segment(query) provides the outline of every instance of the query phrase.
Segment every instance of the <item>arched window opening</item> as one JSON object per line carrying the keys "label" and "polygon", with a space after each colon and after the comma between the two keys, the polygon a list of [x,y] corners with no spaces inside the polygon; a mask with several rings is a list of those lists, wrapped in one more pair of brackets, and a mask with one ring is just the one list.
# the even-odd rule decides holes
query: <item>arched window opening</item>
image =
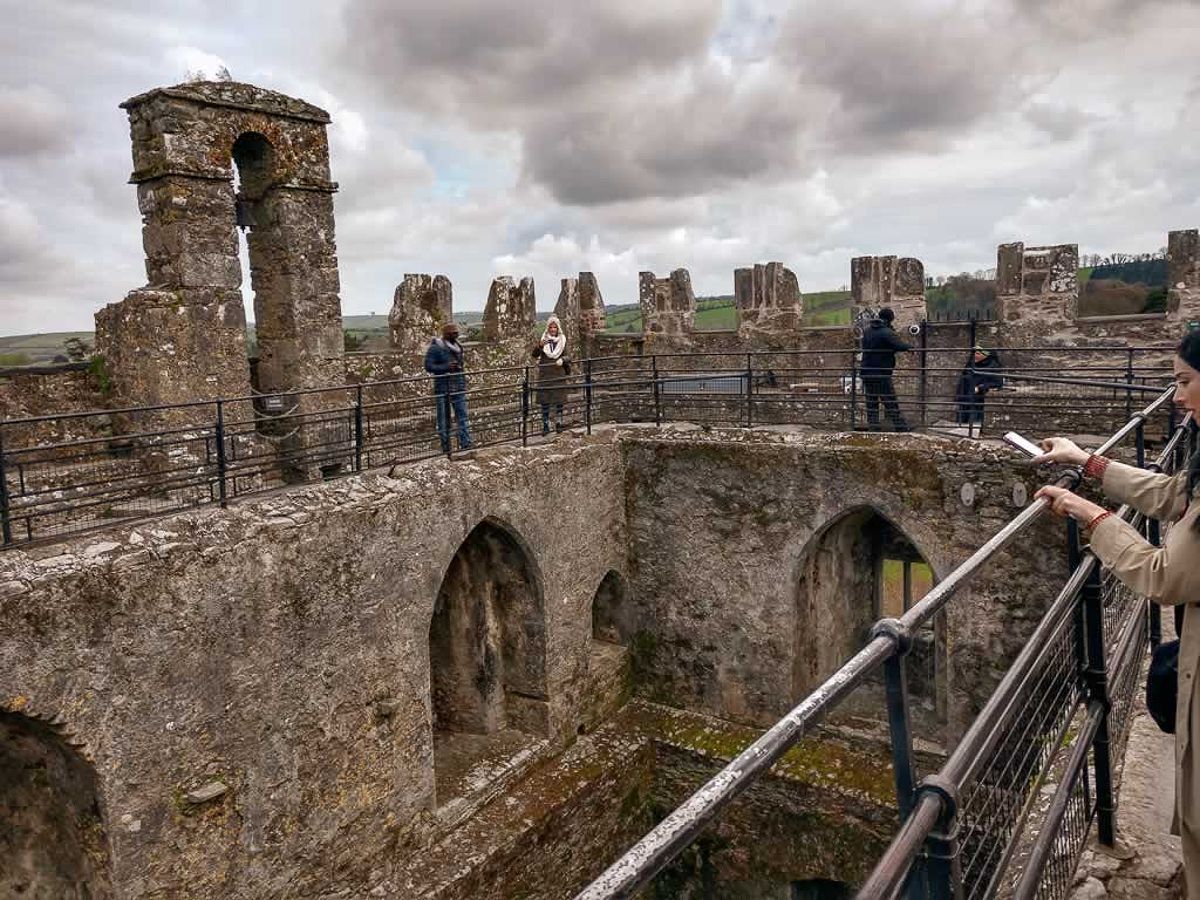
{"label": "arched window opening", "polygon": [[592,635],[594,640],[620,645],[628,645],[634,630],[634,626],[631,618],[632,610],[627,602],[625,581],[615,570],[610,570],[603,578],[594,595],[592,606]]}
{"label": "arched window opening", "polygon": [[853,894],[851,887],[843,882],[824,879],[807,879],[809,880],[794,881],[791,885],[791,900],[850,900]]}
{"label": "arched window opening", "polygon": [[[807,694],[865,645],[874,622],[883,617],[897,617],[921,599],[934,583],[933,571],[911,540],[892,522],[872,508],[863,507],[849,512],[832,522],[810,541],[801,561],[797,586],[797,621],[793,684],[796,698]],[[928,626],[917,633],[906,665],[911,698],[934,712],[937,677],[937,648],[934,629]]]}
{"label": "arched window opening", "polygon": [[437,803],[441,805],[469,793],[485,772],[548,732],[544,611],[540,585],[530,558],[509,531],[487,520],[470,533],[451,561],[439,590],[430,629],[431,704],[435,755]]}
{"label": "arched window opening", "polygon": [[237,138],[232,147],[239,263],[242,276],[243,308],[254,311],[254,331],[248,330],[247,339],[251,384],[258,390],[265,390],[259,383],[257,361],[259,353],[258,340],[258,327],[261,321],[260,308],[263,302],[258,295],[263,288],[261,273],[256,270],[252,238],[249,234],[255,227],[261,214],[260,203],[273,183],[274,151],[267,137],[257,132],[246,132]]}
{"label": "arched window opening", "polygon": [[93,772],[89,764],[49,726],[20,714],[0,712],[0,859],[0,897],[87,897],[97,900],[114,897],[110,877],[108,845]]}

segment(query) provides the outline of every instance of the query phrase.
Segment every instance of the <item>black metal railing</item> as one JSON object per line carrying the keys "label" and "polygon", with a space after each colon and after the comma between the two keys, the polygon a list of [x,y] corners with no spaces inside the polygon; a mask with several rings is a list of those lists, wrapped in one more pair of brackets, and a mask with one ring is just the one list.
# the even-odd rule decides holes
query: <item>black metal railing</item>
{"label": "black metal railing", "polygon": [[[424,376],[172,405],[91,411],[0,420],[0,536],[5,547],[58,538],[109,524],[232,499],[277,486],[425,459],[446,452],[438,429],[432,377]],[[868,417],[858,356],[855,350],[716,352],[583,359],[570,376],[541,382],[536,366],[469,371],[460,397],[468,407],[471,447],[530,442],[544,427],[590,430],[603,423],[684,421],[733,426],[801,425],[828,430],[894,428],[882,410],[877,424]],[[1160,391],[1168,378],[1170,353],[1163,347],[1078,349],[1001,348],[1013,363],[1002,372],[1007,384],[978,403],[965,403],[954,391],[971,367],[971,349],[923,347],[897,367],[893,381],[898,405],[909,426],[927,431],[969,436],[1015,428],[1060,432],[1094,431],[1101,422],[1123,422],[1141,394]],[[1165,414],[1148,425],[1159,440],[1170,428]],[[449,453],[461,449],[454,422],[450,422]]]}
{"label": "black metal railing", "polygon": [[[997,554],[1045,513],[1049,503],[1036,499],[901,617],[877,622],[865,647],[658,825],[578,895],[577,900],[630,897],[646,885],[705,829],[715,817],[879,669],[883,668],[900,830],[859,894],[859,898],[981,898],[995,896],[1001,885],[1017,881],[1021,896],[1062,897],[1093,819],[1098,819],[1100,841],[1111,844],[1116,803],[1112,771],[1127,736],[1138,667],[1145,651],[1148,618],[1145,601],[1115,587],[1092,553],[1080,548],[1077,528],[1068,529],[1073,572],[984,707],[941,769],[919,781],[914,760],[906,661],[914,636]],[[1138,459],[1145,459],[1146,425],[1170,406],[1171,388],[1129,419],[1097,452],[1108,453],[1132,436]],[[1040,790],[1053,777],[1060,781],[1034,840],[1028,828]],[[1156,465],[1168,472],[1179,462],[1182,436],[1192,428],[1175,427]],[[1071,467],[1053,483],[1063,486],[1077,486],[1081,472]],[[1117,513],[1141,527],[1147,524],[1124,507]]]}

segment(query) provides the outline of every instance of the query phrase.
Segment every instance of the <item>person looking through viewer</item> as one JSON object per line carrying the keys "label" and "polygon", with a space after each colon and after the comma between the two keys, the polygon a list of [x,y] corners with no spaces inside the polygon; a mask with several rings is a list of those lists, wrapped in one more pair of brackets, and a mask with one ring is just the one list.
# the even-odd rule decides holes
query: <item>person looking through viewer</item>
{"label": "person looking through viewer", "polygon": [[870,322],[862,337],[861,345],[862,353],[861,371],[866,402],[868,429],[872,431],[880,431],[879,406],[881,402],[895,431],[902,432],[912,431],[899,408],[892,379],[896,353],[912,350],[911,346],[900,339],[893,326],[895,315],[891,308],[884,307],[879,310],[878,316]]}
{"label": "person looking through viewer", "polygon": [[441,338],[434,338],[425,355],[424,370],[434,376],[433,385],[436,407],[437,428],[443,453],[449,454],[451,449],[450,432],[450,417],[452,409],[457,426],[457,435],[459,451],[471,449],[465,393],[464,351],[459,341],[459,326],[452,321],[443,326]]}
{"label": "person looking through viewer", "polygon": [[[1072,517],[1090,533],[1090,547],[1100,562],[1133,591],[1161,605],[1185,605],[1178,659],[1178,689],[1175,720],[1176,787],[1174,832],[1181,837],[1188,900],[1200,900],[1200,711],[1196,697],[1200,684],[1200,506],[1200,451],[1193,455],[1184,470],[1171,477],[1089,454],[1069,439],[1058,437],[1042,441],[1043,454],[1032,461],[1083,465],[1085,475],[1098,481],[1105,495],[1117,503],[1126,503],[1146,516],[1172,523],[1160,548],[1151,544],[1131,525],[1095,503],[1059,486],[1043,486],[1035,496],[1048,499],[1055,514]],[[1200,417],[1200,330],[1193,330],[1180,342],[1174,362],[1175,403],[1195,417]]]}
{"label": "person looking through viewer", "polygon": [[558,316],[550,315],[539,345],[537,393],[542,415],[542,435],[548,435],[550,428],[550,407],[555,406],[555,432],[561,432],[563,425],[563,411],[567,391],[565,377],[565,352],[568,338],[562,331]]}

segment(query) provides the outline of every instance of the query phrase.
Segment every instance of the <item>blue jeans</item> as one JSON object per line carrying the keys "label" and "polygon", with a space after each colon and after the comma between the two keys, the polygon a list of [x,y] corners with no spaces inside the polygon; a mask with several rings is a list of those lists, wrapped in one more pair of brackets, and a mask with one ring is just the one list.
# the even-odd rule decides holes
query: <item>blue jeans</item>
{"label": "blue jeans", "polygon": [[460,391],[436,393],[437,428],[443,452],[449,453],[451,449],[450,432],[450,422],[451,406],[457,425],[457,433],[459,450],[471,449],[471,441],[468,428],[468,418],[465,394]]}

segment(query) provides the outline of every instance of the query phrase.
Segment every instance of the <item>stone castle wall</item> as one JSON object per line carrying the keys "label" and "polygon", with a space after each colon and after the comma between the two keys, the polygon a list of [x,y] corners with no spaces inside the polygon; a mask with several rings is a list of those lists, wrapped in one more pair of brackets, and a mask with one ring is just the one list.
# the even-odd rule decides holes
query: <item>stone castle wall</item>
{"label": "stone castle wall", "polygon": [[[430,684],[431,617],[449,562],[478,522],[497,523],[523,547],[541,597],[546,658],[546,741],[559,748],[595,724],[596,691],[612,692],[592,668],[592,603],[608,572],[620,573],[629,587],[623,616],[636,685],[645,696],[735,721],[762,724],[794,700],[791,679],[806,630],[794,596],[796,561],[812,537],[849,508],[870,503],[907,535],[943,575],[1010,516],[1013,484],[1031,485],[1032,472],[998,455],[927,438],[917,452],[865,437],[654,438],[619,435],[404,468],[398,477],[361,476],[120,528],[39,551],[10,550],[0,557],[0,707],[60,724],[98,773],[115,882],[124,892],[261,897],[313,893],[374,868],[390,854],[417,850],[436,835]],[[1002,560],[946,613],[944,701],[952,734],[974,711],[1035,621],[1048,584],[1063,571],[1061,532],[1051,522],[1017,567]],[[215,782],[227,790],[211,802],[187,798]],[[829,611],[825,629],[858,628]],[[960,499],[967,482],[975,487],[971,506]]]}

